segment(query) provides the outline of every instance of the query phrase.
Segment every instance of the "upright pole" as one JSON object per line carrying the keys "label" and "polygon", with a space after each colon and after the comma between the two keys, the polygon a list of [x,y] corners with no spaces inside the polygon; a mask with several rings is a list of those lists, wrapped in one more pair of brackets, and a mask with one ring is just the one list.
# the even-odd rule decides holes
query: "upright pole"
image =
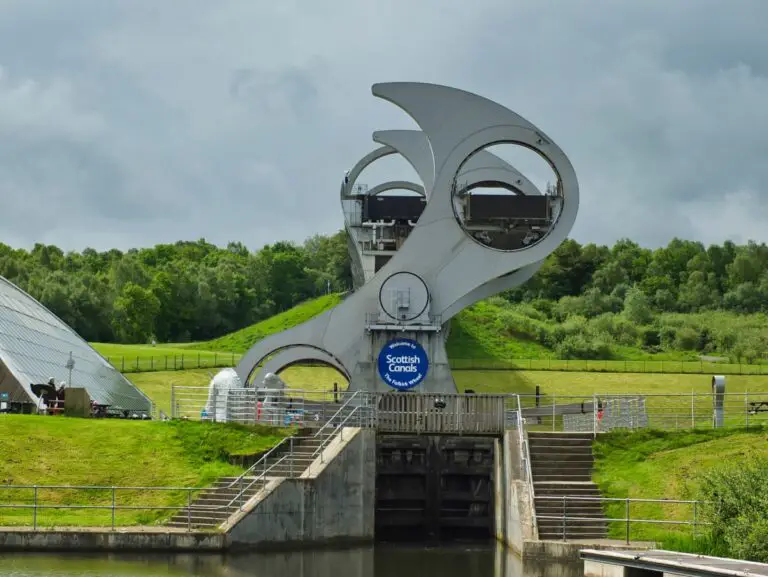
{"label": "upright pole", "polygon": [[33,506],[33,529],[36,530],[37,528],[37,519],[38,497],[38,487],[34,485]]}
{"label": "upright pole", "polygon": [[627,497],[625,506],[626,528],[626,544],[629,545],[630,543],[630,501]]}

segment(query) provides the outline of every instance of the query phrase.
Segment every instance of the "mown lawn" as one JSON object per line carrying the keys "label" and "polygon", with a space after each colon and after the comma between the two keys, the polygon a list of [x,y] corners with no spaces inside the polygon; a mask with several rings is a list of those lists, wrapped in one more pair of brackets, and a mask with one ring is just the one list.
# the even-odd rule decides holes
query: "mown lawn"
{"label": "mown lawn", "polygon": [[[702,474],[723,463],[731,463],[736,466],[752,455],[768,456],[768,433],[764,430],[721,430],[668,432],[646,431],[635,433],[612,433],[599,436],[595,444],[595,469],[594,478],[604,497],[623,499],[661,499],[691,501],[698,500],[698,484]],[[691,524],[669,524],[665,526],[640,522],[630,523],[631,538],[637,540],[675,541],[685,543],[685,537],[693,536],[694,506],[689,503],[631,503],[630,508],[630,520],[654,519]],[[626,519],[626,502],[616,502],[605,509],[609,517],[615,519]],[[626,538],[626,523],[614,521],[610,526],[611,537]],[[708,532],[697,509],[696,514],[696,533],[700,536]]]}
{"label": "mown lawn", "polygon": [[[97,420],[23,415],[0,415],[0,440],[3,457],[0,461],[0,504],[33,505],[34,489],[8,489],[12,485],[122,487],[203,487],[224,475],[238,475],[243,469],[227,463],[227,456],[260,452],[274,445],[286,435],[287,431],[269,428],[189,422],[132,421],[112,419]],[[37,494],[38,505],[79,505],[102,506],[106,509],[38,509],[37,526],[111,526],[112,490],[75,490],[38,488]],[[149,507],[178,507],[186,503],[188,493],[181,491],[117,490],[114,496],[118,505]],[[116,511],[116,525],[153,525],[170,516],[171,510]],[[33,510],[0,508],[0,526],[33,525]]]}

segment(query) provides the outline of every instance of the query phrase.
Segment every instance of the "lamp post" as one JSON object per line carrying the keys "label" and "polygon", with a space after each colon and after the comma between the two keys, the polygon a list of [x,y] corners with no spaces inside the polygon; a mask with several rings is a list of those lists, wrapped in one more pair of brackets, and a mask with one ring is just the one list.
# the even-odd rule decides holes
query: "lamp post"
{"label": "lamp post", "polygon": [[68,360],[67,361],[65,365],[65,368],[67,368],[69,372],[68,381],[68,386],[72,387],[72,371],[75,366],[75,360],[74,360],[72,352],[70,351]]}

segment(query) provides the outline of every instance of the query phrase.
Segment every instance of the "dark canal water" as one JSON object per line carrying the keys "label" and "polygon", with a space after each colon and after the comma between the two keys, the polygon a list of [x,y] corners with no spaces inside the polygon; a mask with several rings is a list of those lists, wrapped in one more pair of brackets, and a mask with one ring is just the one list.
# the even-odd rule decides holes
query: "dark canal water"
{"label": "dark canal water", "polygon": [[220,555],[125,555],[106,554],[86,556],[80,555],[0,554],[0,577],[162,577],[179,576],[214,577],[489,577],[580,577],[584,574],[578,564],[526,563],[525,568],[517,557],[494,544],[486,546],[462,546],[452,545],[448,547],[382,546],[331,551],[325,550],[287,553]]}

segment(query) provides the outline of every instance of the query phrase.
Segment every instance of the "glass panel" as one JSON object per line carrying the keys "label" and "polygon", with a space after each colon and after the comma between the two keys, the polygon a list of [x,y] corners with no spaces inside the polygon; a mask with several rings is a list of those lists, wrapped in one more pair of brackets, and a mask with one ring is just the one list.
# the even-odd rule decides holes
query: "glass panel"
{"label": "glass panel", "polygon": [[[111,409],[150,413],[151,403],[142,393],[72,330],[36,301],[0,276],[0,357],[25,389],[33,403],[38,399],[32,394],[30,384],[45,383],[52,377],[58,382],[66,381],[68,387],[84,387],[96,404],[109,405]],[[71,376],[66,366],[71,351],[75,364]]]}

